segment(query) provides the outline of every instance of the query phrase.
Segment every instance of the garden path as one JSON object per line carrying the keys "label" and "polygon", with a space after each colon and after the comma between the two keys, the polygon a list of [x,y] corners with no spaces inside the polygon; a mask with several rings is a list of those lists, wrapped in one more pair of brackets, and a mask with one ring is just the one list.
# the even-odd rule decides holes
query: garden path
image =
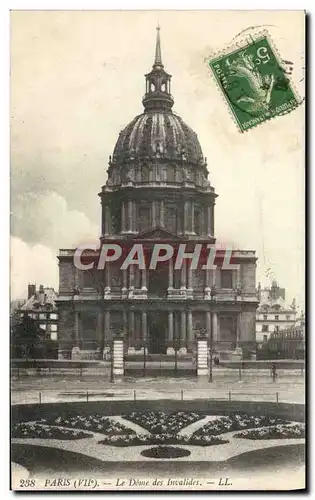
{"label": "garden path", "polygon": [[151,433],[143,427],[139,425],[120,416],[108,416],[107,418],[124,426],[135,431],[137,435],[138,434],[143,434],[148,435]]}

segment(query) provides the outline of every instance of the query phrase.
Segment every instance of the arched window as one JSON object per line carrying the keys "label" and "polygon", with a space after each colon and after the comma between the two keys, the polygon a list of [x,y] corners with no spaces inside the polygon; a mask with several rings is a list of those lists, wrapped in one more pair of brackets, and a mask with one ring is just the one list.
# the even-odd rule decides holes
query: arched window
{"label": "arched window", "polygon": [[177,229],[177,209],[176,205],[170,204],[165,204],[164,221],[164,225],[167,230],[173,233],[176,233]]}
{"label": "arched window", "polygon": [[142,232],[143,231],[149,228],[151,223],[151,212],[150,207],[148,204],[142,203],[138,206],[137,213],[137,225],[138,231]]}
{"label": "arched window", "polygon": [[176,167],[172,165],[168,167],[167,172],[167,181],[170,182],[175,182],[176,180]]}
{"label": "arched window", "polygon": [[148,182],[149,180],[149,169],[145,164],[143,167],[142,165],[141,174],[141,181],[144,182]]}

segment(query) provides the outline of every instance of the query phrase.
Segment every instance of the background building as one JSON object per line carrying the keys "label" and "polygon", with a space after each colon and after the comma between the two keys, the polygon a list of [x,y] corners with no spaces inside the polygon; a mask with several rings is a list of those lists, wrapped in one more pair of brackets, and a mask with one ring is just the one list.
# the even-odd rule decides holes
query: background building
{"label": "background building", "polygon": [[260,303],[256,313],[256,339],[257,343],[265,342],[269,339],[271,334],[279,332],[280,330],[289,329],[295,327],[297,313],[295,301],[289,306],[285,304],[285,289],[279,287],[276,281],[273,281],[271,287],[262,289],[258,285],[258,299]]}
{"label": "background building", "polygon": [[46,332],[46,338],[53,340],[58,340],[58,312],[56,304],[57,295],[54,289],[40,285],[38,291],[35,284],[28,284],[28,298],[23,305],[20,306],[19,311],[22,318],[26,314],[35,321],[42,330]]}
{"label": "background building", "polygon": [[[113,262],[103,270],[80,271],[73,266],[73,250],[61,249],[58,256],[60,278],[58,304],[59,314],[59,338],[60,356],[69,357],[74,346],[82,358],[102,357],[104,348],[110,344],[114,335],[123,334],[129,353],[140,352],[145,346],[150,354],[167,354],[179,349],[183,355],[192,352],[197,332],[212,333],[215,348],[222,358],[237,350],[246,356],[251,349],[255,349],[255,317],[257,302],[255,282],[256,260],[255,252],[238,250],[233,253],[234,263],[239,264],[238,270],[227,270],[219,267],[215,270],[192,270],[185,266],[175,271],[171,260],[153,271],[141,270],[133,266],[122,272],[119,262]],[[136,117],[120,132],[113,154],[109,159],[108,178],[100,193],[102,209],[101,242],[120,240],[124,245],[143,242],[149,254],[154,243],[215,243],[214,207],[217,195],[208,178],[207,164],[196,134],[172,109],[174,102],[171,92],[171,76],[165,70],[162,62],[159,33],[158,29],[154,64],[151,71],[145,76],[146,84],[143,102],[144,112]]]}

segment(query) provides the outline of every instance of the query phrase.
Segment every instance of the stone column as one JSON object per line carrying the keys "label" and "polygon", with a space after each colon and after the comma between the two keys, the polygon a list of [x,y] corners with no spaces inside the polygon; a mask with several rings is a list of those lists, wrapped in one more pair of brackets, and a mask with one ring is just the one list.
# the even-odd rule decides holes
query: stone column
{"label": "stone column", "polygon": [[214,208],[215,207],[211,206],[211,211],[210,209],[211,217],[211,235],[214,235]]}
{"label": "stone column", "polygon": [[236,319],[236,342],[237,348],[241,338],[241,313],[238,313]]}
{"label": "stone column", "polygon": [[206,269],[204,272],[206,273],[205,280],[205,298],[207,299],[211,299],[211,284],[212,286],[211,279],[211,271],[210,269]]}
{"label": "stone column", "polygon": [[129,348],[134,343],[135,339],[135,318],[134,311],[130,311],[129,314],[129,338],[128,340],[129,344]]}
{"label": "stone column", "polygon": [[191,201],[191,229],[190,229],[193,234],[195,232],[194,223],[194,201]]}
{"label": "stone column", "polygon": [[156,227],[157,224],[156,219],[156,202],[154,201],[152,201],[152,224],[153,228]]}
{"label": "stone column", "polygon": [[133,293],[135,288],[134,271],[134,266],[132,265],[128,267],[129,271],[129,298],[133,298]]}
{"label": "stone column", "polygon": [[174,268],[173,270],[174,264],[172,259],[169,259],[168,264],[169,277],[168,282],[168,293],[172,293],[174,283],[173,282],[173,278]]}
{"label": "stone column", "polygon": [[181,329],[180,333],[181,343],[181,348],[185,348],[186,346],[186,313],[187,312],[183,311],[181,313]]}
{"label": "stone column", "polygon": [[217,312],[213,312],[212,324],[213,332],[213,342],[217,342],[219,340],[218,337],[218,321]]}
{"label": "stone column", "polygon": [[208,374],[208,366],[207,362],[208,356],[208,342],[206,337],[201,337],[197,339],[197,376],[207,376]]}
{"label": "stone column", "polygon": [[236,270],[236,286],[241,285],[241,266],[239,263],[238,266]]}
{"label": "stone column", "polygon": [[146,269],[142,269],[144,270],[141,270],[141,274],[142,284],[141,289],[146,292],[147,292],[147,276]]}
{"label": "stone column", "polygon": [[101,310],[98,310],[97,315],[97,330],[98,348],[98,349],[99,354],[102,350],[103,338],[103,324],[102,326],[103,318],[103,314]]}
{"label": "stone column", "polygon": [[161,200],[160,209],[160,226],[163,227],[164,227],[164,202],[165,201]]}
{"label": "stone column", "polygon": [[105,211],[104,209],[105,215],[105,235],[110,234],[110,214],[108,205],[105,205]]}
{"label": "stone column", "polygon": [[188,280],[188,289],[192,295],[193,292],[192,281],[192,273],[191,262],[188,266],[187,274]]}
{"label": "stone column", "polygon": [[122,296],[125,297],[127,293],[127,270],[125,269],[123,270],[122,271]]}
{"label": "stone column", "polygon": [[187,314],[187,334],[188,340],[191,344],[192,343],[194,339],[193,338],[193,323],[192,312],[190,309]]}
{"label": "stone column", "polygon": [[121,209],[121,232],[125,232],[126,228],[126,224],[125,211],[125,202],[122,202]]}
{"label": "stone column", "polygon": [[206,233],[205,228],[205,218],[204,207],[201,207],[201,235],[204,235]]}
{"label": "stone column", "polygon": [[141,314],[141,318],[142,334],[142,339],[145,343],[147,340],[147,314],[144,310]]}
{"label": "stone column", "polygon": [[114,377],[116,380],[121,378],[124,374],[124,345],[123,338],[119,336],[115,336],[113,340],[113,373]]}
{"label": "stone column", "polygon": [[208,236],[212,236],[212,230],[211,213],[211,206],[208,206],[207,209],[207,234]]}
{"label": "stone column", "polygon": [[184,260],[182,264],[181,271],[181,289],[186,290],[186,261]]}
{"label": "stone column", "polygon": [[188,201],[185,201],[184,204],[184,223],[183,232],[184,234],[188,232],[189,231],[188,224],[188,212],[189,208],[188,205]]}
{"label": "stone column", "polygon": [[168,316],[168,341],[171,345],[172,344],[174,335],[173,334],[173,312],[171,311],[169,311]]}
{"label": "stone column", "polygon": [[128,232],[133,232],[133,204],[132,200],[128,200]]}
{"label": "stone column", "polygon": [[110,334],[110,312],[109,310],[105,310],[104,315],[104,333],[105,345],[108,340],[109,340]]}
{"label": "stone column", "polygon": [[212,312],[208,311],[206,313],[206,329],[207,335],[210,340],[211,337],[211,313]]}
{"label": "stone column", "polygon": [[74,315],[74,321],[75,339],[75,344],[78,348],[80,345],[80,324],[79,313],[76,309]]}

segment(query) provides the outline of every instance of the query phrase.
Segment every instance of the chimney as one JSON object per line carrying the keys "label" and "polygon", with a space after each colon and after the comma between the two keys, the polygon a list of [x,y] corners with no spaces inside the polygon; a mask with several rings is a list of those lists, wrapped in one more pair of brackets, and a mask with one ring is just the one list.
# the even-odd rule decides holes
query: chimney
{"label": "chimney", "polygon": [[34,294],[35,296],[36,290],[36,284],[30,284],[29,282],[28,287],[28,299],[30,299]]}
{"label": "chimney", "polygon": [[43,285],[40,285],[39,290],[39,299],[40,305],[44,305],[45,299],[45,294]]}

